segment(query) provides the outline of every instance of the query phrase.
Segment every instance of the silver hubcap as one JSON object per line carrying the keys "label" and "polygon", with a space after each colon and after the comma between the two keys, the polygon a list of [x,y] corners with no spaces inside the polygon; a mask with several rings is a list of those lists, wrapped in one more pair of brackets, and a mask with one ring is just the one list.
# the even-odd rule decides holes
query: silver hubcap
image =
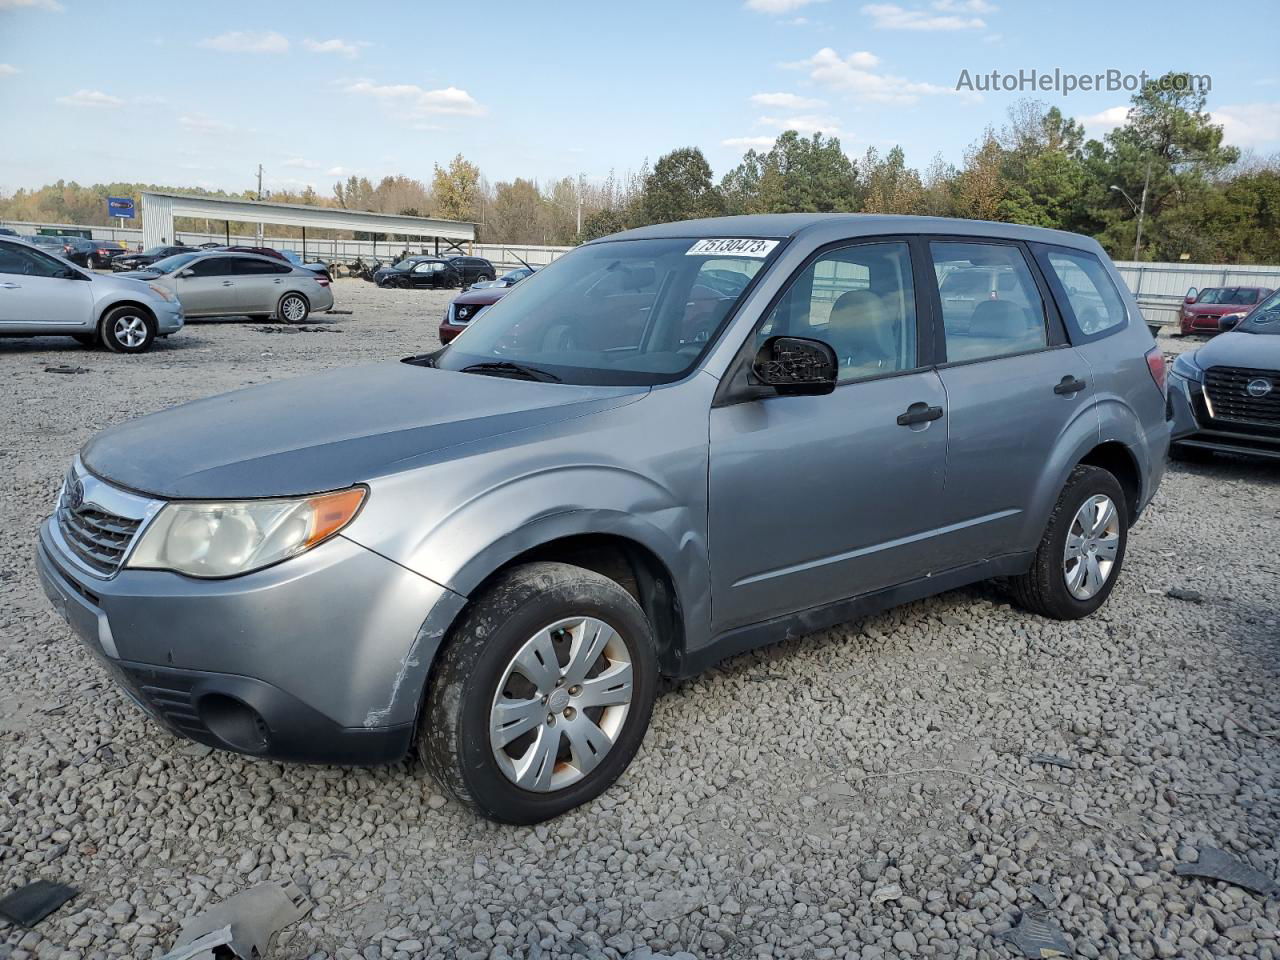
{"label": "silver hubcap", "polygon": [[130,348],[140,347],[146,340],[147,334],[146,322],[142,317],[127,315],[117,318],[113,326],[113,333],[117,341],[124,346]]}
{"label": "silver hubcap", "polygon": [[610,625],[592,617],[565,618],[544,628],[524,643],[507,667],[491,707],[490,740],[493,753],[505,776],[519,787],[534,792],[552,792],[576,783],[597,767],[612,748],[623,727],[633,695],[632,662],[626,642]]}
{"label": "silver hubcap", "polygon": [[290,297],[285,300],[282,305],[282,311],[286,320],[290,322],[297,322],[305,318],[306,310],[306,306],[302,300],[296,297]]}
{"label": "silver hubcap", "polygon": [[1069,592],[1078,600],[1087,600],[1095,596],[1107,582],[1114,568],[1120,545],[1120,525],[1118,511],[1110,498],[1104,495],[1095,495],[1086,500],[1076,513],[1068,532],[1064,554],[1064,575]]}

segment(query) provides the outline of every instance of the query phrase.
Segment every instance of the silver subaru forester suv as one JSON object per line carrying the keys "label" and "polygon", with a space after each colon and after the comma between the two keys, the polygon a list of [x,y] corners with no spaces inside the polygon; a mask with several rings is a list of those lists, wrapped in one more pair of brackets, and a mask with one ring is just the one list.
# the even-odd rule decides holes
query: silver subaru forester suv
{"label": "silver subaru forester suv", "polygon": [[[1168,446],[1163,359],[1111,262],[1092,239],[1048,230],[982,222],[885,216],[800,214],[706,220],[646,227],[585,244],[524,281],[446,348],[414,357],[253,387],[160,412],[104,431],[83,447],[39,536],[38,565],[48,596],[141,708],[173,732],[215,747],[284,760],[351,763],[393,762],[413,749],[455,796],[490,818],[527,824],[556,815],[604,791],[639,749],[661,677],[686,677],[729,655],[979,580],[1004,577],[1021,606],[1052,618],[1083,618],[1099,608],[1118,580],[1129,531],[1160,483]],[[1000,279],[982,298],[940,297],[949,276],[977,270]]]}

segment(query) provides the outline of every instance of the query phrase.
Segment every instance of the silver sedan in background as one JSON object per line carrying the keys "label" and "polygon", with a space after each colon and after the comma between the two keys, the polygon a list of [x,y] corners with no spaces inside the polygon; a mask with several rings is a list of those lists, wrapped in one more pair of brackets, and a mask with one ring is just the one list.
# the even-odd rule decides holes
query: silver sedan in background
{"label": "silver sedan in background", "polygon": [[192,252],[179,254],[160,260],[146,269],[118,275],[144,280],[170,291],[181,301],[186,318],[243,315],[259,319],[273,316],[290,323],[302,323],[312,311],[328,311],[335,301],[328,280],[311,271],[274,258],[251,254],[216,252],[202,253]]}
{"label": "silver sedan in background", "polygon": [[69,336],[86,346],[104,345],[116,353],[140,353],[149,349],[157,337],[167,337],[183,328],[183,308],[172,291],[142,278],[132,279],[96,274],[16,238],[0,237],[0,337]]}

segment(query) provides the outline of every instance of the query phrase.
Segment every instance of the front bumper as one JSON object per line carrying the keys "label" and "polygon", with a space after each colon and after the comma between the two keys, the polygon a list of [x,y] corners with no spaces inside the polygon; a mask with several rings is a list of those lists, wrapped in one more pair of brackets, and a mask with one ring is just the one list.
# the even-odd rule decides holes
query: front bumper
{"label": "front bumper", "polygon": [[183,328],[185,321],[183,309],[179,301],[169,302],[161,300],[153,305],[157,321],[157,333],[161,336],[166,336],[179,331]]}
{"label": "front bumper", "polygon": [[176,734],[221,749],[286,761],[356,764],[389,762],[401,758],[409,747],[427,672],[449,623],[465,601],[454,593],[340,536],[297,558],[256,573],[225,580],[199,580],[167,572],[124,569],[108,579],[86,575],[62,553],[50,521],[44,522],[37,548],[37,569],[46,594],[83,643],[148,715]]}
{"label": "front bumper", "polygon": [[1210,414],[1201,383],[1172,372],[1169,377],[1168,405],[1172,421],[1172,441],[1186,446],[1253,456],[1280,458],[1280,431],[1260,425],[1255,428],[1246,423],[1215,420]]}

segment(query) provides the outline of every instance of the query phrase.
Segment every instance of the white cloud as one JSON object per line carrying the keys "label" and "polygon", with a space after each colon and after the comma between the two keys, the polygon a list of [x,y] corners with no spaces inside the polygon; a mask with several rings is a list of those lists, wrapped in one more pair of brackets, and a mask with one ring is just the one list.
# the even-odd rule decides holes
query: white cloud
{"label": "white cloud", "polygon": [[[793,68],[806,70],[813,81],[831,90],[846,93],[870,102],[904,104],[916,102],[923,95],[955,95],[956,91],[952,88],[928,83],[911,81],[894,75],[875,72],[873,68],[879,64],[879,58],[868,52],[860,51],[843,58],[830,47],[820,50],[807,60],[787,65]],[[965,99],[981,99],[970,93]]]}
{"label": "white cloud", "polygon": [[1249,104],[1226,105],[1210,112],[1212,121],[1224,127],[1224,141],[1236,146],[1250,148],[1273,144],[1280,142],[1280,103],[1253,103]]}
{"label": "white cloud", "polygon": [[354,175],[360,175],[364,172],[358,169],[348,168],[339,165],[329,168],[326,172],[325,176],[336,177],[344,177]]}
{"label": "white cloud", "polygon": [[772,136],[742,136],[728,138],[721,141],[722,146],[740,148],[758,148],[767,149],[773,146],[776,138]]}
{"label": "white cloud", "polygon": [[757,121],[758,126],[773,127],[780,131],[793,130],[803,135],[811,134],[820,132],[829,135],[838,135],[840,131],[837,121],[834,117],[814,115],[799,115],[787,117],[772,117],[768,116],[760,117]]}
{"label": "white cloud", "polygon": [[981,14],[990,14],[995,12],[999,9],[996,5],[985,0],[936,0],[932,5],[935,10],[946,12],[961,12]]}
{"label": "white cloud", "polygon": [[439,89],[427,90],[415,84],[376,84],[367,80],[361,80],[350,84],[345,88],[346,92],[372,97],[379,100],[407,104],[415,115],[440,114],[475,116],[483,115],[487,110],[464,90],[451,86]]}
{"label": "white cloud", "polygon": [[1129,107],[1121,105],[1108,108],[1098,113],[1081,117],[1079,121],[1088,132],[1100,135],[1126,123]]}
{"label": "white cloud", "polygon": [[872,18],[873,26],[878,29],[925,31],[953,31],[985,28],[986,22],[978,17],[949,14],[934,15],[922,10],[904,8],[895,4],[870,4],[862,7],[861,11]]}
{"label": "white cloud", "polygon": [[10,64],[4,63],[0,63],[0,76],[11,76],[20,72],[19,69]]}
{"label": "white cloud", "polygon": [[761,106],[800,110],[820,108],[826,105],[824,100],[802,97],[795,94],[780,92],[773,93],[761,93],[752,95],[750,99],[752,103]]}
{"label": "white cloud", "polygon": [[180,115],[178,122],[180,126],[192,132],[210,134],[231,132],[234,128],[229,124],[211,118],[202,114]]}
{"label": "white cloud", "polygon": [[223,52],[240,53],[283,53],[289,50],[289,42],[287,38],[276,32],[257,33],[253,32],[231,31],[217,36],[199,40],[199,46]]}
{"label": "white cloud", "polygon": [[303,41],[304,48],[313,53],[324,54],[336,54],[350,59],[358,56],[361,49],[371,45],[366,41],[347,41],[337,38],[320,41],[308,38]]}
{"label": "white cloud", "polygon": [[82,89],[72,94],[56,98],[58,102],[65,105],[80,107],[105,108],[116,108],[125,104],[122,99],[97,90]]}
{"label": "white cloud", "polygon": [[65,7],[57,0],[0,0],[0,10],[26,8],[36,8],[48,10],[54,12],[63,12]]}
{"label": "white cloud", "polygon": [[745,7],[756,12],[775,15],[781,15],[804,7],[820,0],[746,0]]}
{"label": "white cloud", "polygon": [[289,168],[300,169],[319,169],[319,164],[301,157],[296,157],[284,160],[282,166]]}

